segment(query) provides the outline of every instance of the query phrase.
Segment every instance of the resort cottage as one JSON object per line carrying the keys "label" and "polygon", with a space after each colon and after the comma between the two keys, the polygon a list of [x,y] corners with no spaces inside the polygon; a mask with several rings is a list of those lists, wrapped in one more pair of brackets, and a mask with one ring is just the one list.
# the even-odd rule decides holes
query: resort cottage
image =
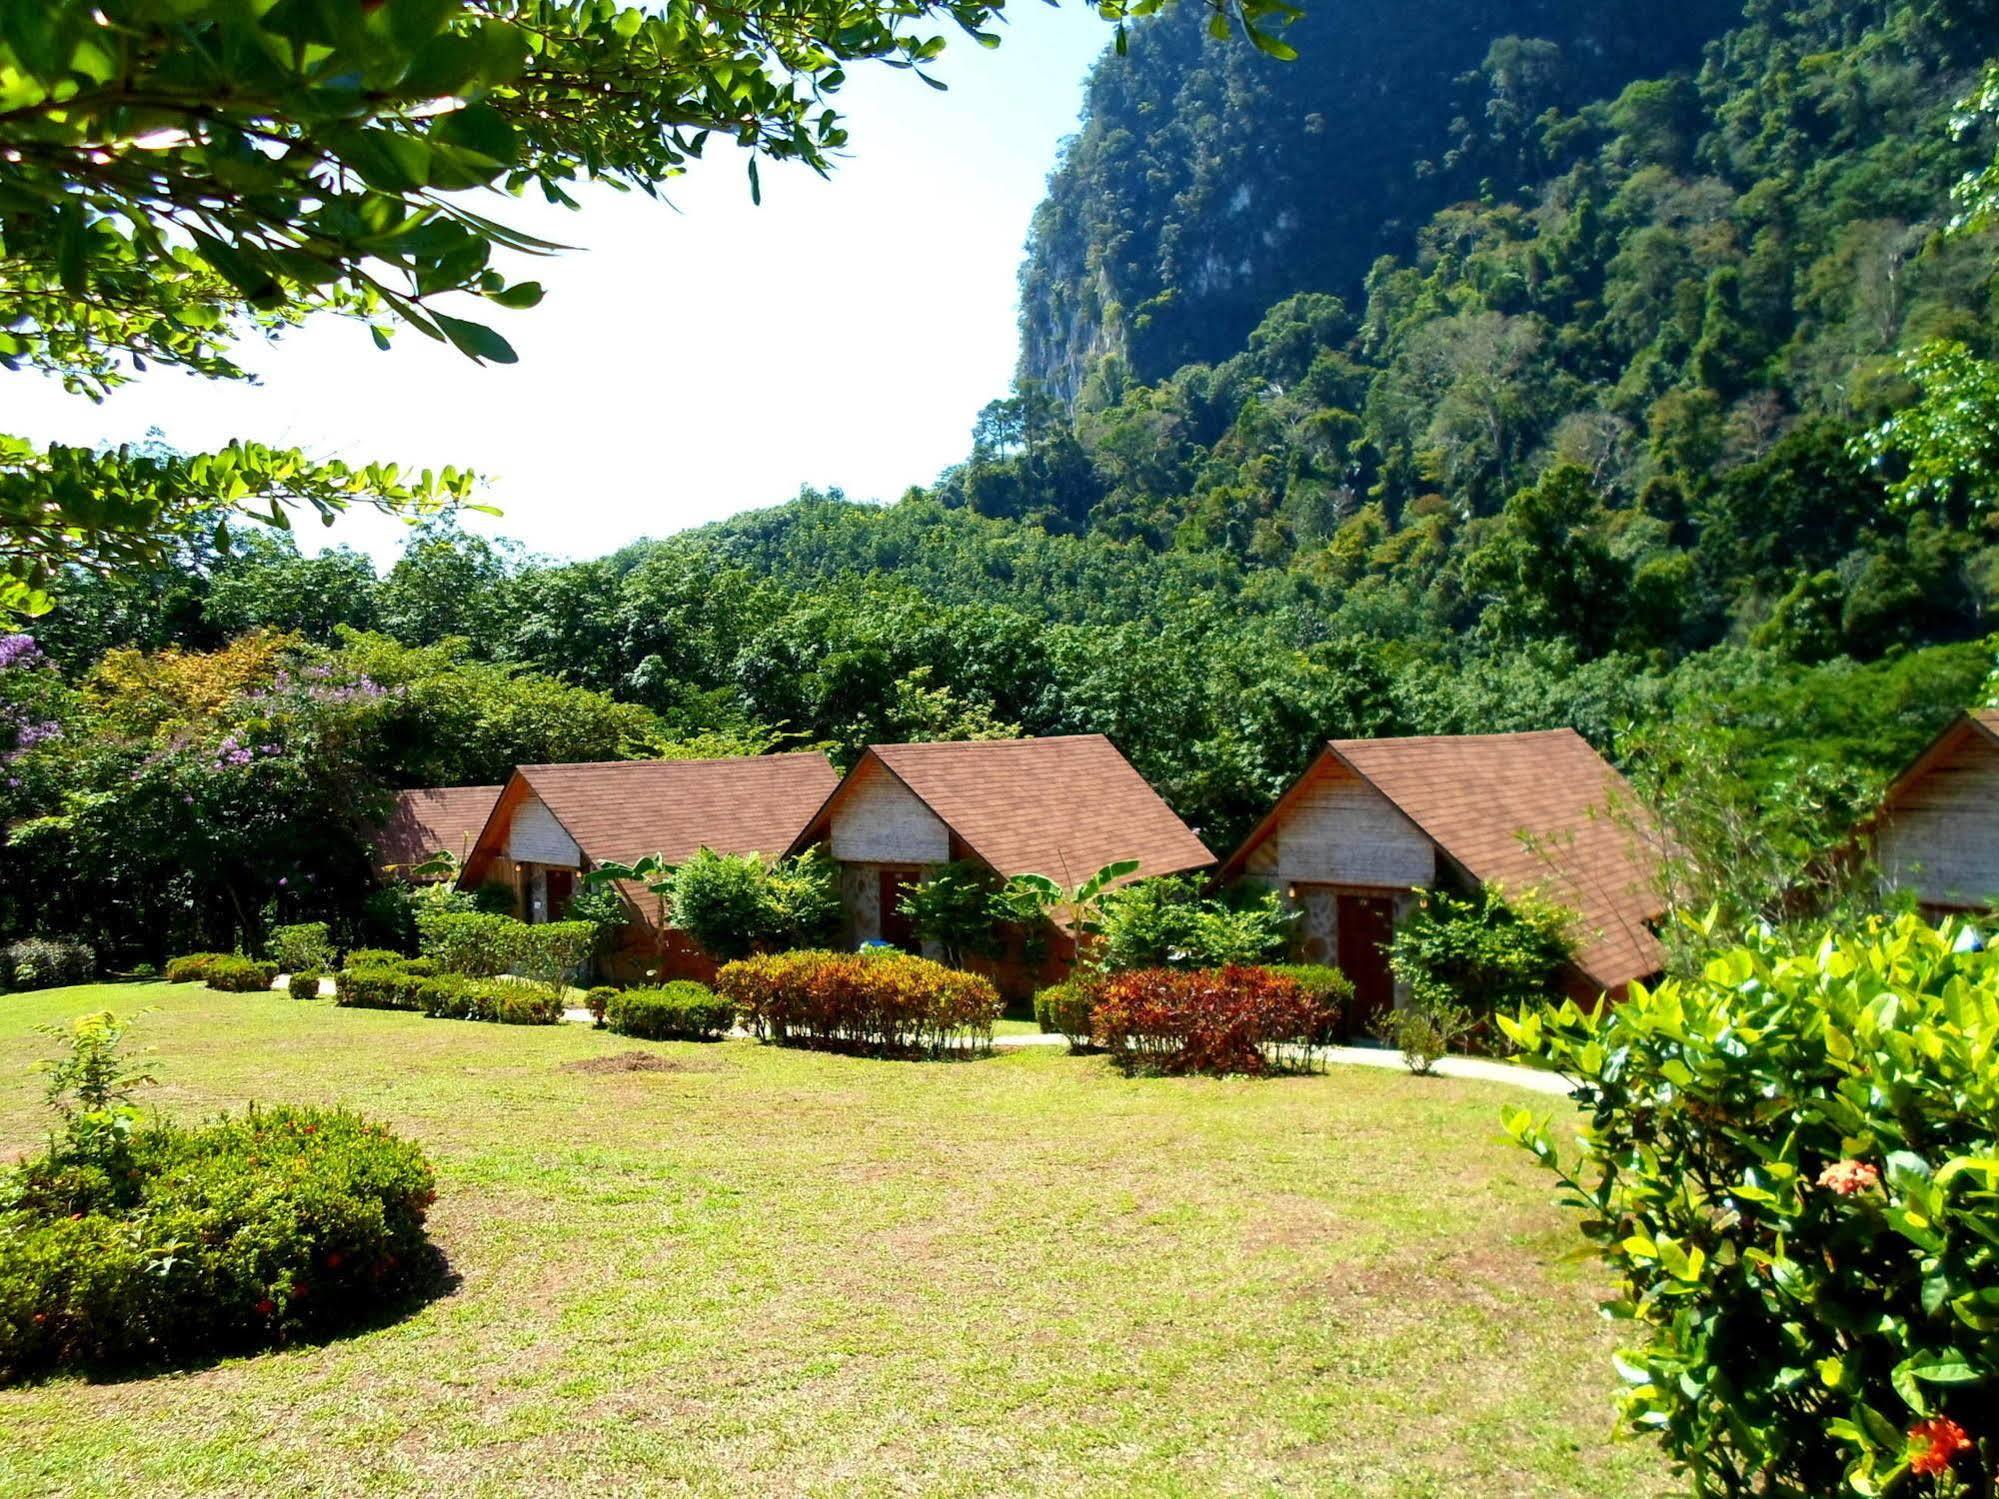
{"label": "resort cottage", "polygon": [[[630,864],[652,854],[677,864],[704,846],[722,854],[781,854],[838,783],[837,774],[823,753],[795,753],[710,760],[583,763],[518,767],[500,792],[464,864],[459,883],[466,890],[497,883],[512,891],[516,915],[529,922],[560,920],[586,872],[606,863]],[[619,883],[630,916],[618,951],[605,960],[612,976],[630,981],[656,971],[661,978],[712,978],[716,964],[681,933],[661,926],[657,899],[640,885]]]}
{"label": "resort cottage", "polygon": [[[904,889],[944,863],[967,860],[982,864],[1000,877],[1040,873],[1068,890],[1115,861],[1138,860],[1137,878],[1206,869],[1215,857],[1104,736],[1085,735],[1031,739],[870,746],[793,843],[794,852],[822,842],[838,866],[846,935],[851,944],[879,941],[913,947],[910,923],[898,910]],[[1067,975],[1075,955],[1068,935],[1050,930],[1031,946],[1016,939],[999,959],[973,962],[1015,996]]]}
{"label": "resort cottage", "polygon": [[438,854],[447,854],[462,864],[492,812],[502,790],[501,786],[462,786],[408,790],[398,793],[395,806],[376,834],[374,846],[378,871],[390,878],[425,883],[446,877],[443,869],[418,872]]}
{"label": "resort cottage", "polygon": [[1660,971],[1664,954],[1652,924],[1664,913],[1656,857],[1627,784],[1576,732],[1559,732],[1332,741],[1221,868],[1219,878],[1280,887],[1300,914],[1295,938],[1299,960],[1337,964],[1356,985],[1356,1028],[1398,1001],[1385,947],[1422,887],[1531,889],[1577,913],[1576,956],[1565,987],[1585,1003]]}
{"label": "resort cottage", "polygon": [[1942,733],[1890,787],[1869,826],[1882,875],[1889,888],[1913,892],[1925,913],[1933,919],[1949,913],[1992,910],[1999,901],[1999,709],[1967,713]]}

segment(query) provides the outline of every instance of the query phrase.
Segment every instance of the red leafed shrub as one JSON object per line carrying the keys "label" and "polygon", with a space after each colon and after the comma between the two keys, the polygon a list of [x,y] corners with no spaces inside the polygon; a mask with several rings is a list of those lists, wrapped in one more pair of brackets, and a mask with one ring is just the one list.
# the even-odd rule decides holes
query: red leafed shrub
{"label": "red leafed shrub", "polygon": [[1092,1039],[1128,1068],[1216,1074],[1308,1069],[1313,1065],[1312,1042],[1327,1026],[1324,1000],[1291,977],[1261,967],[1233,966],[1197,971],[1147,969],[1109,975],[1096,982]]}
{"label": "red leafed shrub", "polygon": [[901,952],[856,954],[821,951],[799,951],[750,958],[726,964],[716,976],[715,991],[734,1004],[745,1026],[763,1039],[872,1051],[941,1053],[956,1049],[988,1050],[1002,1001],[990,980]]}

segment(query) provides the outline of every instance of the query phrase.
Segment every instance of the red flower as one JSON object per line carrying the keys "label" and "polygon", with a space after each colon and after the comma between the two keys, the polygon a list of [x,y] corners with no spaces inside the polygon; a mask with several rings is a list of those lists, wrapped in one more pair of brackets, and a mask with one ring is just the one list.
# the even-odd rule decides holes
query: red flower
{"label": "red flower", "polygon": [[270,1298],[265,1298],[256,1303],[254,1310],[261,1316],[268,1318],[277,1310],[275,1304]]}
{"label": "red flower", "polygon": [[1965,1431],[1952,1418],[1937,1416],[1919,1423],[1909,1430],[1910,1448],[1907,1456],[1911,1473],[1926,1475],[1940,1474],[1947,1470],[1957,1453],[1969,1448],[1971,1444]]}
{"label": "red flower", "polygon": [[1817,1180],[1819,1186],[1842,1196],[1852,1196],[1876,1187],[1879,1183],[1879,1172],[1872,1164],[1852,1160],[1841,1160],[1824,1168]]}

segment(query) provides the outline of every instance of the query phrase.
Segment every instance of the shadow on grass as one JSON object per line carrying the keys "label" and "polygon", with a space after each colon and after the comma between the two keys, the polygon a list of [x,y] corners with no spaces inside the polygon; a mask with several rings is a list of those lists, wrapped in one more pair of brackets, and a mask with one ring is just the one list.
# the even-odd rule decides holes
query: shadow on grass
{"label": "shadow on grass", "polygon": [[39,1368],[16,1378],[0,1377],[0,1389],[29,1387],[75,1377],[95,1385],[119,1385],[209,1370],[230,1359],[333,1345],[392,1326],[456,1292],[462,1281],[441,1249],[426,1240],[423,1263],[412,1269],[410,1283],[399,1293],[338,1324],[311,1328],[283,1338],[240,1337],[197,1352],[99,1360],[77,1360]]}
{"label": "shadow on grass", "polygon": [[995,1056],[998,1050],[988,1041],[939,1047],[885,1044],[861,1039],[809,1036],[770,1036],[756,1038],[760,1044],[844,1056],[885,1061],[963,1063],[986,1060]]}

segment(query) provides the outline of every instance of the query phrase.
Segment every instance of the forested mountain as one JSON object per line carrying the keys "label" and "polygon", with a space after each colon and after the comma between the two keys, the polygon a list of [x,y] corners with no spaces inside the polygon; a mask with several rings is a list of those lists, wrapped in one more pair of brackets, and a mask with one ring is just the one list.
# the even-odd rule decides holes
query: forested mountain
{"label": "forested mountain", "polygon": [[[305,861],[322,892],[365,884],[364,814],[386,786],[494,780],[512,759],[719,752],[819,743],[848,758],[870,740],[1106,732],[1217,849],[1233,842],[1329,736],[1576,727],[1638,777],[1717,889],[1734,879],[1766,898],[1851,825],[1886,776],[1986,687],[1999,559],[1993,488],[1928,474],[1919,494],[1867,438],[1886,419],[1940,399],[1911,358],[1927,348],[1998,401],[1993,232],[1954,221],[1953,187],[1994,161],[1999,92],[1960,112],[1999,45],[1999,0],[1696,0],[1680,7],[1447,0],[1421,7],[1331,6],[1296,27],[1290,65],[1202,40],[1190,8],[1134,27],[1130,58],[1098,66],[1082,132],[1053,177],[1024,279],[1022,385],[978,415],[967,461],[887,507],[822,494],[582,563],[549,563],[440,523],[419,530],[386,578],[351,552],[303,558],[287,538],[254,538],[223,557],[194,542],[169,572],[72,580],[28,646],[0,638],[0,932],[95,923],[222,934],[263,901],[279,863]],[[1999,420],[1961,422],[1962,459],[1999,476]],[[281,839],[258,816],[288,807]]]}
{"label": "forested mountain", "polygon": [[1640,0],[1467,0],[1397,7],[1372,0],[1326,0],[1285,32],[1300,56],[1287,63],[1209,36],[1210,11],[1186,4],[1133,33],[1127,56],[1106,55],[1089,78],[1083,119],[1035,216],[1022,286],[1022,375],[1069,399],[1104,353],[1115,354],[1134,378],[1153,382],[1187,362],[1221,360],[1236,351],[1268,307],[1290,293],[1319,290],[1355,300],[1376,256],[1414,250],[1416,230],[1436,211],[1494,181],[1501,191],[1547,179],[1554,169],[1538,139],[1543,115],[1615,96],[1627,81],[1698,65],[1701,47],[1738,15],[1738,0],[1692,0],[1671,8]]}

